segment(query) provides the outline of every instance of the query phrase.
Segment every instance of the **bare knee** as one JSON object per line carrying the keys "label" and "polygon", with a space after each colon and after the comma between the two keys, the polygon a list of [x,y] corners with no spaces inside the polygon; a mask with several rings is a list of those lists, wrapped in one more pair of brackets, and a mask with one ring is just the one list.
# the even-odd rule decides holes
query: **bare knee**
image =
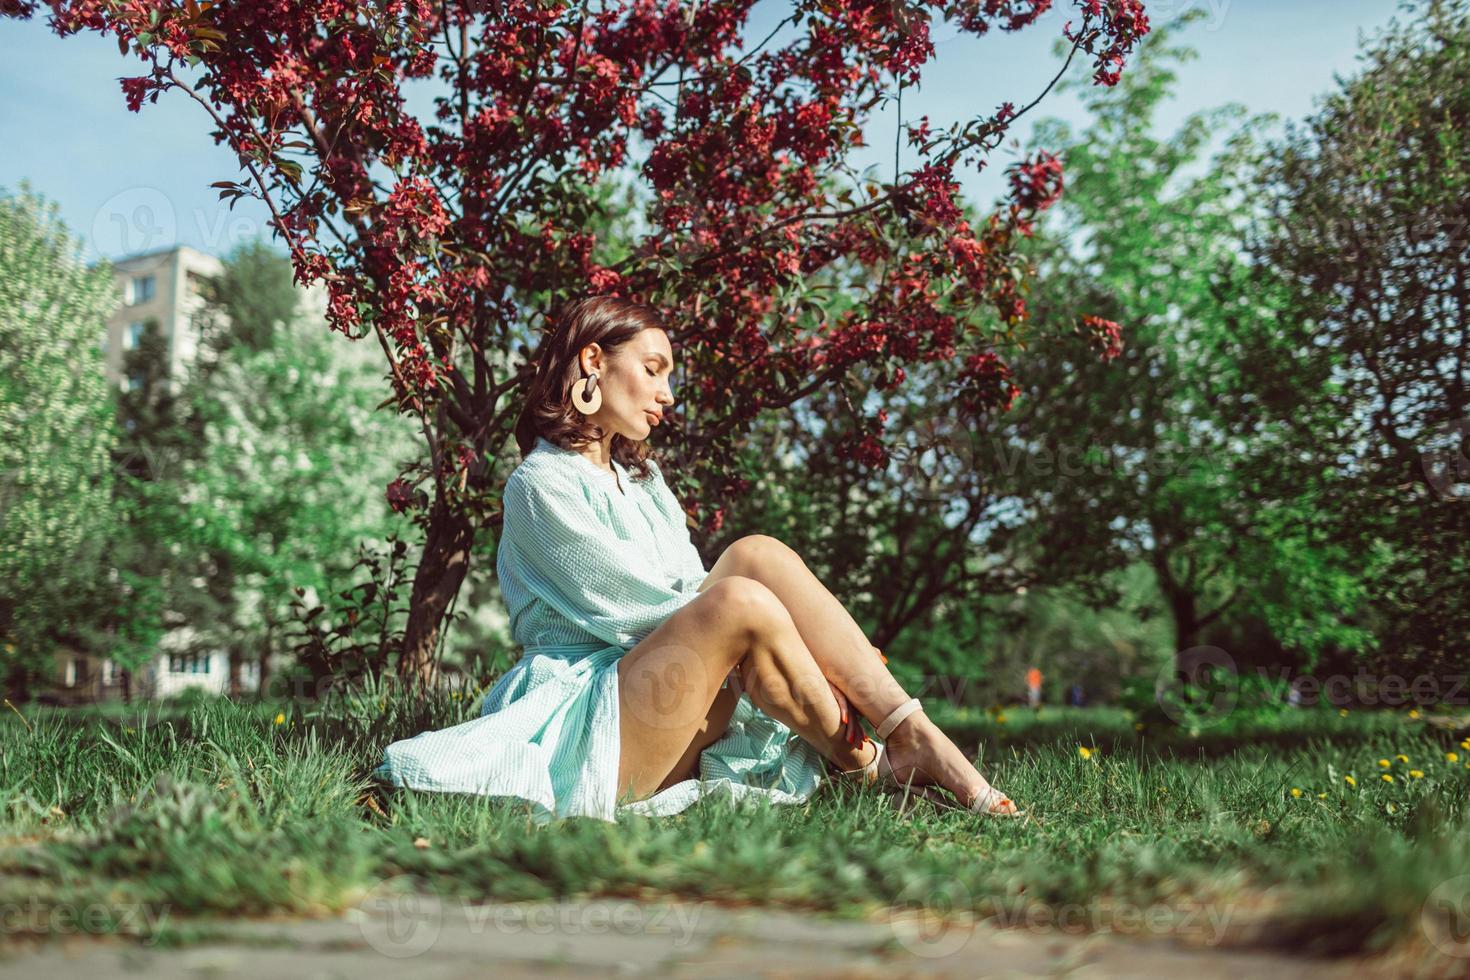
{"label": "bare knee", "polygon": [[726,645],[731,667],[782,617],[789,615],[779,598],[764,584],[749,577],[734,575],[722,578],[709,587],[697,601],[705,602],[705,609],[720,625],[729,641]]}
{"label": "bare knee", "polygon": [[736,562],[738,568],[756,570],[770,567],[774,563],[793,560],[800,561],[800,557],[796,551],[777,538],[764,534],[752,534],[741,537],[727,547],[727,551]]}

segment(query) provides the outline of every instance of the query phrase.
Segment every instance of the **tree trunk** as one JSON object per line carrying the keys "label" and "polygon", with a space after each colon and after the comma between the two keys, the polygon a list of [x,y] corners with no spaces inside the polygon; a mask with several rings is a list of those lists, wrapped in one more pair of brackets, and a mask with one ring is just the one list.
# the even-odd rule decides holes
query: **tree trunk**
{"label": "tree trunk", "polygon": [[228,697],[232,700],[238,700],[241,688],[240,677],[242,656],[238,648],[232,646],[228,655],[228,668],[229,672],[228,683]]}
{"label": "tree trunk", "polygon": [[258,668],[258,683],[256,692],[257,698],[265,698],[268,692],[269,674],[269,664],[273,641],[274,625],[273,619],[267,611],[266,618],[266,630],[259,653]]}
{"label": "tree trunk", "polygon": [[1169,605],[1174,622],[1176,638],[1176,660],[1182,664],[1183,653],[1196,645],[1202,626],[1198,612],[1197,597],[1194,591],[1181,584],[1175,577],[1165,554],[1155,550],[1153,562],[1160,590]]}
{"label": "tree trunk", "polygon": [[434,654],[444,616],[467,576],[471,550],[474,540],[474,526],[465,518],[437,501],[431,515],[422,559],[415,573],[409,612],[397,671],[400,678],[429,686],[433,682],[435,669]]}

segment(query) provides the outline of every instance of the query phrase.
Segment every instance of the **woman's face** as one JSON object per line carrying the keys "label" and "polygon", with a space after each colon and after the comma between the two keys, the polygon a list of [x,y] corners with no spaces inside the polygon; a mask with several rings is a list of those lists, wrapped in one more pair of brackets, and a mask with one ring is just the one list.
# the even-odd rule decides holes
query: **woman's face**
{"label": "woman's face", "polygon": [[633,442],[646,439],[668,406],[674,402],[669,384],[673,363],[671,346],[665,331],[648,327],[612,355],[606,355],[596,343],[584,347],[579,356],[583,378],[595,370],[598,375],[598,389],[602,394],[602,405],[589,419],[608,432],[619,434]]}

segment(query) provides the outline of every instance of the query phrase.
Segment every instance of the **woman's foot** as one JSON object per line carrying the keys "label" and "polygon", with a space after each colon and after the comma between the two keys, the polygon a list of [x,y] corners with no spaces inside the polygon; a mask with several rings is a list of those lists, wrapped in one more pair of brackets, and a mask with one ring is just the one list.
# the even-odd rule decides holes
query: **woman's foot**
{"label": "woman's foot", "polygon": [[887,777],[891,766],[892,777],[898,784],[937,785],[952,792],[963,807],[970,808],[979,800],[984,811],[1000,814],[1012,814],[1017,809],[1014,803],[990,785],[952,741],[922,711],[916,711],[895,728],[886,741],[882,776]]}

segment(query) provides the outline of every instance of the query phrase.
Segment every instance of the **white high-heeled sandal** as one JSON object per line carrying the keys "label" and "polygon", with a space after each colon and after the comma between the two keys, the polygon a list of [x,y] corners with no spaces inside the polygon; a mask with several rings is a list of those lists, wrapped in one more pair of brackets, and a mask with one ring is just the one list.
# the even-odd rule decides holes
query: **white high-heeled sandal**
{"label": "white high-heeled sandal", "polygon": [[[863,768],[836,772],[837,777],[844,781],[855,781],[862,785],[871,785],[883,779],[880,768],[886,754],[886,747],[883,741],[905,720],[916,711],[922,710],[922,702],[917,698],[911,698],[891,712],[877,728],[875,744],[877,748],[873,760]],[[896,779],[890,766],[888,773],[893,785],[885,788],[889,792],[903,791],[908,794],[924,797],[942,808],[960,810],[983,815],[1013,817],[1023,816],[1026,811],[1018,810],[1007,811],[993,809],[996,805],[1011,802],[1004,794],[992,787],[988,787],[967,807],[952,803],[940,796],[928,786],[913,787]]]}

